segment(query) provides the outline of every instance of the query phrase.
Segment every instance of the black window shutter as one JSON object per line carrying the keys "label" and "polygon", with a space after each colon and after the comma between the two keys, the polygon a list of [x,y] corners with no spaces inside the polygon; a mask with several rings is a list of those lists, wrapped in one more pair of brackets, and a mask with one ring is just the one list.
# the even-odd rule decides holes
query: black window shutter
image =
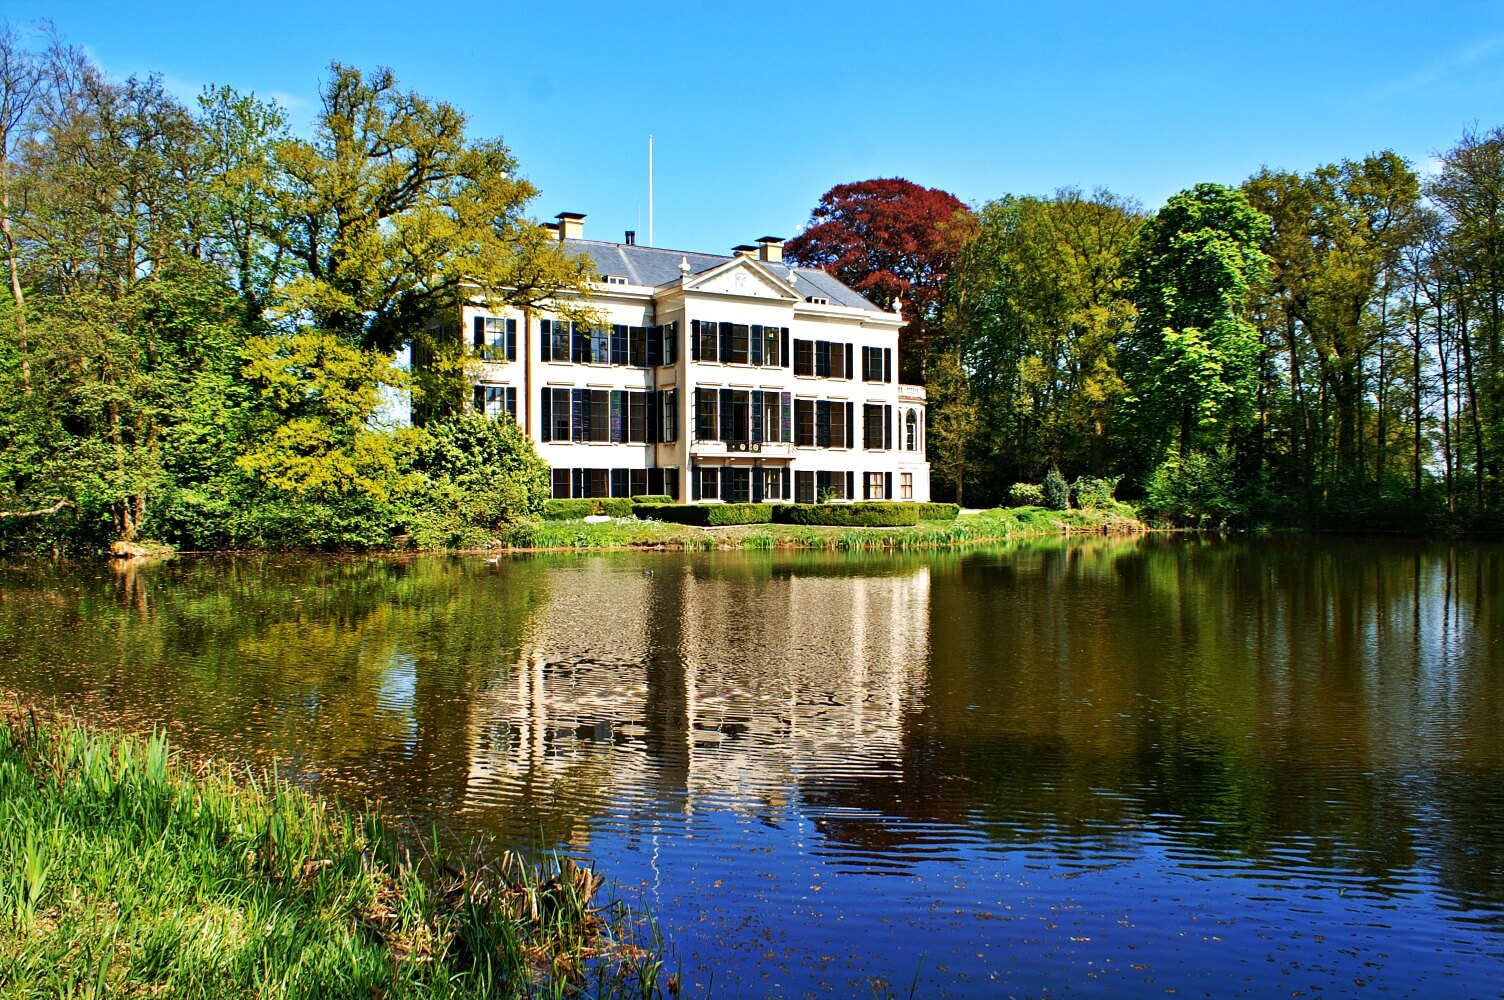
{"label": "black window shutter", "polygon": [[854,480],[854,472],[849,470],[846,473],[846,486],[845,495],[847,499],[855,499]]}
{"label": "black window shutter", "polygon": [[854,349],[852,344],[846,344],[844,350],[846,367],[845,376],[848,380],[854,378]]}
{"label": "black window shutter", "polygon": [[793,364],[790,352],[790,329],[785,327],[781,329],[781,353],[780,358],[783,367],[789,367]]}
{"label": "black window shutter", "polygon": [[720,477],[720,488],[719,492],[720,498],[724,501],[730,502],[734,495],[734,474],[735,470],[729,466],[721,468]]}
{"label": "black window shutter", "polygon": [[539,341],[540,351],[540,360],[546,362],[551,360],[552,320],[545,319],[540,321]]}
{"label": "black window shutter", "polygon": [[891,405],[884,405],[884,422],[883,443],[882,447],[887,450],[892,450],[892,438],[893,414]]}
{"label": "black window shutter", "polygon": [[552,417],[552,390],[545,386],[541,391],[541,417],[540,440],[546,442],[551,441]]}
{"label": "black window shutter", "polygon": [[759,365],[763,364],[763,327],[757,323],[750,326],[748,347],[749,351],[748,356],[750,364]]}
{"label": "black window shutter", "polygon": [[728,388],[722,388],[719,392],[719,414],[717,439],[724,441],[729,440],[729,435],[733,432],[735,424],[734,419],[732,390]]}
{"label": "black window shutter", "polygon": [[849,401],[845,403],[846,421],[846,448],[854,448],[854,403]]}
{"label": "black window shutter", "polygon": [[892,350],[884,347],[883,352],[883,362],[884,382],[892,382],[892,377],[891,363],[892,357]]}
{"label": "black window shutter", "polygon": [[483,413],[485,406],[485,397],[486,391],[483,386],[475,385],[473,395],[473,404],[475,410]]}
{"label": "black window shutter", "polygon": [[[691,353],[692,360],[698,361],[700,357],[699,343],[700,329],[700,320],[693,320],[691,324],[691,335],[690,339]],[[697,493],[695,498],[698,499]]]}
{"label": "black window shutter", "polygon": [[884,488],[885,494],[884,499],[890,500],[894,499],[893,494],[893,476],[892,472],[884,472]]}
{"label": "black window shutter", "polygon": [[589,390],[581,389],[572,389],[571,394],[571,436],[573,441],[580,442],[589,440]]}
{"label": "black window shutter", "polygon": [[484,318],[480,316],[473,317],[473,346],[477,349],[484,347],[485,341],[485,325]]}
{"label": "black window shutter", "polygon": [[863,477],[863,500],[869,500],[873,499],[871,495],[871,484],[868,477],[864,472]]}
{"label": "black window shutter", "polygon": [[719,327],[720,342],[719,349],[719,360],[724,363],[729,362],[733,353],[733,323],[722,321]]}

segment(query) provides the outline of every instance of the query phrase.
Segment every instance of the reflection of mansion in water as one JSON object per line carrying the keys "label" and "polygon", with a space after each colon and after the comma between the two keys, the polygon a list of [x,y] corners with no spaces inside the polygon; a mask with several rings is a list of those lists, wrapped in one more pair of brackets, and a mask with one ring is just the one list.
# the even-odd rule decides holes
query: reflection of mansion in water
{"label": "reflection of mansion in water", "polygon": [[722,794],[777,801],[792,781],[815,777],[837,781],[896,769],[903,714],[920,702],[928,653],[929,568],[891,576],[847,575],[840,566],[810,567],[757,579],[690,564],[666,566],[652,577],[601,559],[552,576],[550,600],[539,626],[537,645],[472,703],[470,792],[526,781],[597,782],[686,797],[685,806]]}

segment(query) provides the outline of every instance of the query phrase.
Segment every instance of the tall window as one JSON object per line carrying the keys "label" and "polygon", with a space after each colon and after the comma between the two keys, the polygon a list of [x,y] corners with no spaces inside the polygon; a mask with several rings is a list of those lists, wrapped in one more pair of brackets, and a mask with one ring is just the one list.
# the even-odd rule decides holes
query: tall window
{"label": "tall window", "polygon": [[918,450],[918,422],[917,411],[913,409],[907,409],[905,419],[905,450],[912,451]]}
{"label": "tall window", "polygon": [[660,440],[666,443],[671,443],[677,441],[678,420],[677,399],[677,389],[659,392],[659,409],[661,420]]}
{"label": "tall window", "polygon": [[815,473],[811,471],[795,471],[794,476],[794,491],[796,503],[809,504],[817,502]]}
{"label": "tall window", "polygon": [[794,401],[796,430],[796,445],[803,447],[812,447],[816,445],[816,406],[814,400],[806,399],[798,399]]}
{"label": "tall window", "polygon": [[694,350],[693,359],[700,361],[708,361],[713,362],[719,360],[719,324],[709,321],[693,320],[691,331]]}
{"label": "tall window", "polygon": [[852,428],[850,424],[851,402],[819,400],[814,403],[814,426],[813,443],[815,447],[838,448],[848,448],[852,446]]}
{"label": "tall window", "polygon": [[694,438],[699,441],[712,441],[718,439],[718,397],[714,389],[695,388],[695,423]]}
{"label": "tall window", "polygon": [[863,430],[864,448],[869,449],[880,449],[885,447],[884,441],[885,433],[884,406],[880,404],[869,404],[863,405]]}
{"label": "tall window", "polygon": [[862,368],[864,381],[873,382],[891,382],[891,349],[865,346],[862,349]]}
{"label": "tall window", "polygon": [[851,345],[837,342],[794,340],[794,374],[799,375],[844,379],[853,377],[853,349]]}
{"label": "tall window", "polygon": [[900,483],[901,499],[908,500],[913,499],[913,474],[906,472],[900,474]]}
{"label": "tall window", "polygon": [[[788,498],[785,490],[786,478],[786,470],[778,468],[756,470],[756,474],[761,477],[761,496],[754,496],[754,502],[782,500]],[[756,484],[754,484],[754,494],[756,491]]]}
{"label": "tall window", "polygon": [[796,375],[812,376],[815,374],[814,347],[815,342],[806,340],[797,340],[793,340],[793,370]]}
{"label": "tall window", "polygon": [[728,468],[722,469],[722,485],[721,498],[727,502],[738,503],[745,503],[751,501],[751,484],[752,470],[747,468]]}
{"label": "tall window", "polygon": [[508,413],[515,422],[517,415],[516,388],[511,386],[477,385],[474,389],[474,409],[493,419],[504,413]]}
{"label": "tall window", "polygon": [[571,345],[573,334],[573,323],[566,321],[545,319],[540,322],[540,359],[544,361],[567,362],[571,360]]}
{"label": "tall window", "polygon": [[885,475],[881,472],[866,472],[864,483],[864,498],[871,500],[884,500],[888,499],[886,495]]}
{"label": "tall window", "polygon": [[473,345],[476,354],[489,361],[516,361],[516,340],[517,320],[508,318],[474,316]]}

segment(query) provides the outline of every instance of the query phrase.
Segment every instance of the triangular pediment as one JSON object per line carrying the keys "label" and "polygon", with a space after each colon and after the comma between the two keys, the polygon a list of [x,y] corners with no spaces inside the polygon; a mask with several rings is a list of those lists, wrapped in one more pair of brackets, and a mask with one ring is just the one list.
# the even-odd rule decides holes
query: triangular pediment
{"label": "triangular pediment", "polygon": [[736,258],[692,278],[685,286],[686,290],[708,293],[762,298],[791,302],[802,301],[802,297],[776,273],[751,258]]}

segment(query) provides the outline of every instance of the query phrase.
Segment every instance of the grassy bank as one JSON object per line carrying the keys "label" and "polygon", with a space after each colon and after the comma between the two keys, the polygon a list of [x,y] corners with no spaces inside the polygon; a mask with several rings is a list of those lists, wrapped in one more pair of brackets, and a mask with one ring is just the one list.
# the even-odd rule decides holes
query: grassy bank
{"label": "grassy bank", "polygon": [[492,865],[410,855],[374,815],[341,810],[276,780],[205,764],[190,767],[159,737],[144,739],[99,734],[70,721],[9,709],[0,725],[0,984],[0,996],[363,997],[530,995],[659,996],[659,955],[633,942],[639,928],[622,904],[599,904],[600,876],[563,858],[542,871],[510,856]]}
{"label": "grassy bank", "polygon": [[1118,504],[1104,509],[1056,511],[1035,507],[1003,508],[963,513],[953,521],[922,521],[918,525],[893,528],[847,528],[781,524],[755,524],[708,528],[623,517],[595,523],[580,520],[543,522],[518,526],[503,540],[513,549],[660,548],[678,550],[755,549],[861,550],[909,550],[990,544],[1019,538],[1088,533],[1128,533],[1146,530],[1130,506]]}

